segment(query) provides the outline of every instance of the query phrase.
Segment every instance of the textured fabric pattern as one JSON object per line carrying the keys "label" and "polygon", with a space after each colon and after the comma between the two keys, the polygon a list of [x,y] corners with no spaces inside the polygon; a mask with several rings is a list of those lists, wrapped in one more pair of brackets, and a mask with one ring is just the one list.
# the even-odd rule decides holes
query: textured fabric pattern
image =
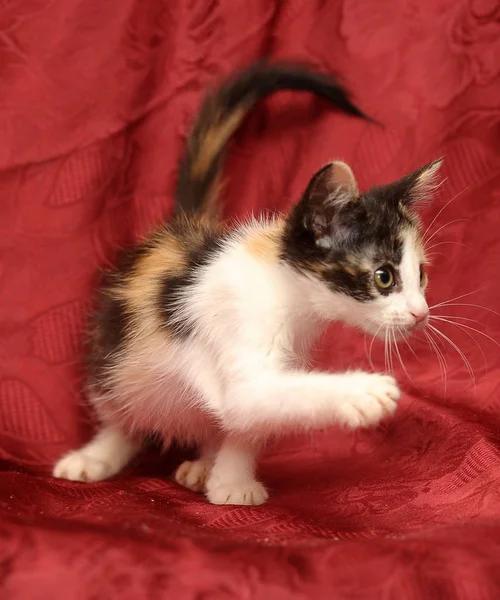
{"label": "textured fabric pattern", "polygon": [[[466,327],[477,327],[496,340],[500,332],[500,236],[500,5],[497,0],[119,0],[25,0],[0,2],[0,454],[0,593],[8,599],[285,598],[483,599],[500,597],[500,351],[492,341]],[[229,217],[263,209],[286,208],[299,195],[312,172],[332,157],[343,158],[352,165],[362,187],[388,181],[442,154],[446,180],[434,204],[423,213],[435,255],[430,273],[430,304],[458,297],[453,306],[434,309],[437,315],[459,314],[466,329],[441,323],[443,330],[470,360],[475,383],[456,348],[439,345],[445,356],[446,385],[435,353],[422,338],[413,343],[416,358],[403,343],[401,350],[411,381],[394,357],[394,367],[406,392],[395,419],[374,431],[349,434],[334,429],[283,441],[267,451],[260,473],[272,493],[271,501],[259,508],[217,507],[174,484],[169,477],[181,456],[143,457],[113,481],[85,486],[51,479],[48,474],[56,457],[88,438],[93,424],[81,398],[83,332],[98,268],[112,263],[118,248],[135,239],[170,211],[177,162],[204,88],[217,77],[262,55],[306,59],[340,74],[362,109],[385,125],[379,127],[329,112],[319,100],[283,94],[258,109],[237,135],[227,167],[226,206]],[[333,327],[316,357],[321,367],[333,369],[367,365],[364,336]],[[384,349],[376,342],[371,350],[376,369],[384,368]]]}

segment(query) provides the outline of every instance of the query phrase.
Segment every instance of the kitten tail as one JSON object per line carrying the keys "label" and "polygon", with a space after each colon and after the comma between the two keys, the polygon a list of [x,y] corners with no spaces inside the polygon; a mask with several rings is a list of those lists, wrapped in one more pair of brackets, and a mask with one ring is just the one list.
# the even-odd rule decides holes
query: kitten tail
{"label": "kitten tail", "polygon": [[222,83],[222,85],[207,95],[202,105],[193,129],[188,139],[186,152],[180,166],[175,201],[175,214],[198,215],[216,219],[220,210],[218,203],[220,176],[228,141],[238,128],[252,107],[262,100],[280,90],[309,91],[322,97],[347,114],[371,120],[350,101],[348,94],[332,75],[316,72],[308,67],[287,63],[276,63],[270,64],[264,62],[253,65]]}

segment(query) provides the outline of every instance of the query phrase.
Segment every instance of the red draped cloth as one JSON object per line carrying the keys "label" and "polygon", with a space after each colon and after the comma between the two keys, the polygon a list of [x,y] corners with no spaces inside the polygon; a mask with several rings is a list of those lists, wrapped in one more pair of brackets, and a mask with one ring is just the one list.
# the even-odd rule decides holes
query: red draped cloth
{"label": "red draped cloth", "polygon": [[[54,599],[251,598],[486,599],[500,597],[500,351],[492,340],[500,338],[500,35],[499,0],[334,0],[4,0],[0,7],[0,595],[6,599]],[[423,336],[400,350],[408,375],[393,354],[394,368],[405,391],[396,417],[375,430],[350,434],[332,429],[279,441],[263,457],[260,474],[272,496],[262,507],[219,507],[176,485],[170,477],[182,454],[174,451],[161,458],[144,456],[113,481],[86,485],[51,479],[49,470],[58,456],[91,436],[92,419],[82,400],[82,337],[98,268],[112,264],[118,248],[140,237],[171,210],[177,163],[205,87],[221,76],[261,56],[304,59],[339,74],[363,110],[384,124],[383,128],[330,111],[321,100],[283,93],[257,109],[236,136],[226,170],[225,201],[229,218],[264,209],[286,209],[297,199],[312,173],[330,158],[342,158],[351,164],[363,188],[388,181],[442,155],[444,182],[433,205],[422,213],[434,265],[429,269],[431,305],[458,298],[433,314],[459,316],[461,326],[435,322],[457,347],[434,339],[444,357],[440,361]],[[366,366],[371,343],[361,335],[334,326],[315,357],[318,365],[330,369]],[[376,341],[371,350],[375,368],[384,369],[384,347]]]}

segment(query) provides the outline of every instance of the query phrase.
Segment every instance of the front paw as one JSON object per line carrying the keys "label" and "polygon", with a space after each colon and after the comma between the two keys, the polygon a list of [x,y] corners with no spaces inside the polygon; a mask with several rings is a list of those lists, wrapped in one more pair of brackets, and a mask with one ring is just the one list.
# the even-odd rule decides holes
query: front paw
{"label": "front paw", "polygon": [[210,466],[204,460],[197,460],[195,461],[185,461],[177,468],[175,475],[175,479],[177,483],[195,492],[202,492],[205,488],[206,481],[210,471]]}
{"label": "front paw", "polygon": [[345,399],[340,405],[341,420],[345,426],[352,429],[363,428],[377,425],[382,420],[395,412],[401,394],[396,381],[393,377],[379,374],[360,373],[352,373],[346,382]]}
{"label": "front paw", "polygon": [[207,497],[210,503],[215,504],[239,505],[256,506],[263,504],[267,500],[269,496],[266,490],[262,484],[254,480],[244,481],[245,482],[217,483],[209,481],[207,487]]}
{"label": "front paw", "polygon": [[57,478],[66,479],[71,481],[88,482],[95,482],[104,480],[116,474],[117,470],[108,462],[86,454],[81,450],[76,450],[64,455],[56,464],[53,470],[53,476]]}

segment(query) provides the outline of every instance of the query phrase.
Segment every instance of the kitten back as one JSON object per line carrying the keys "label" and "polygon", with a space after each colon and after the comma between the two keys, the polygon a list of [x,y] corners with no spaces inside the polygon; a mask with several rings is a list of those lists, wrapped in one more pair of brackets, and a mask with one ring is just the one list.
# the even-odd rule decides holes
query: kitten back
{"label": "kitten back", "polygon": [[309,91],[324,98],[343,112],[357,117],[368,118],[350,100],[347,92],[333,76],[313,70],[309,67],[284,62],[271,64],[263,62],[253,65],[231,77],[214,90],[208,93],[203,102],[196,121],[187,142],[187,149],[180,165],[175,202],[175,214],[198,214],[216,218],[220,210],[218,204],[220,177],[228,141],[238,128],[250,110],[260,101],[281,90]]}

